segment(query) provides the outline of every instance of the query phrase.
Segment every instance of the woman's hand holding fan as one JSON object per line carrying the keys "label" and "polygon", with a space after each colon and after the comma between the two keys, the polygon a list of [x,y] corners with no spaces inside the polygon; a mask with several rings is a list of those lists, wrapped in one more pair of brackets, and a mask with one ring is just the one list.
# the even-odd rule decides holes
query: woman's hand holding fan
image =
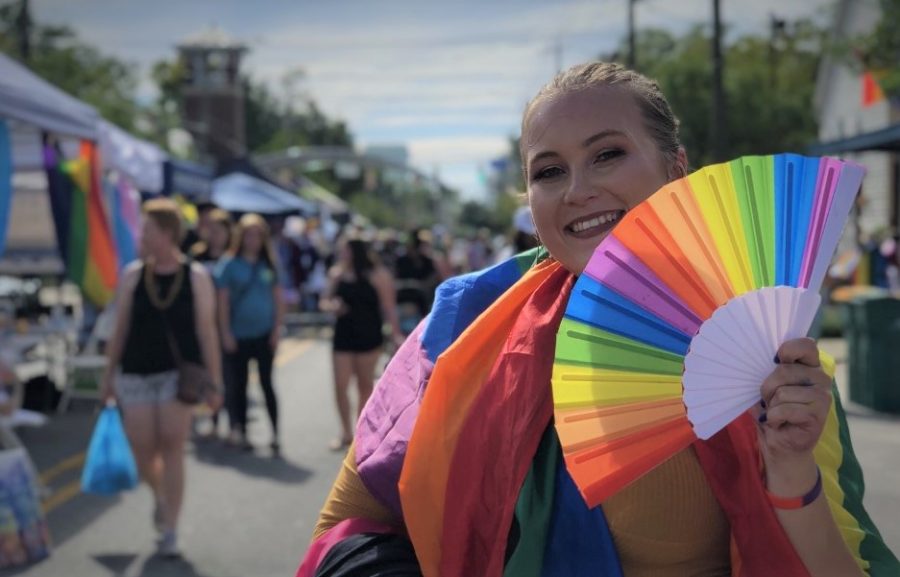
{"label": "woman's hand holding fan", "polygon": [[762,403],[752,411],[759,424],[759,448],[765,464],[766,484],[770,491],[779,495],[799,495],[808,490],[816,480],[816,465],[812,457],[812,451],[821,435],[832,402],[831,379],[820,365],[818,348],[812,339],[802,338],[786,342],[779,348],[777,358],[779,363],[762,385]]}

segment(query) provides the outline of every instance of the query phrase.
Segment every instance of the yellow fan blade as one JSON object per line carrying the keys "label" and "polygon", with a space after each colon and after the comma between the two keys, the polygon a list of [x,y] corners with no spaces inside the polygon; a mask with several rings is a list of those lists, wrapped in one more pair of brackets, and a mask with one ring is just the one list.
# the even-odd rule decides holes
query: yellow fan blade
{"label": "yellow fan blade", "polygon": [[647,201],[678,247],[693,260],[692,267],[719,307],[735,296],[727,271],[719,255],[718,250],[687,180],[683,178],[666,185]]}
{"label": "yellow fan blade", "polygon": [[681,376],[675,375],[663,375],[599,369],[585,366],[567,365],[557,363],[553,365],[552,381],[554,404],[557,409],[613,405],[660,399],[680,399],[682,394]]}
{"label": "yellow fan blade", "polygon": [[717,164],[697,171],[688,177],[689,182],[708,227],[711,233],[736,295],[742,294],[756,288],[746,242],[740,210],[733,184],[731,170],[729,164]]}

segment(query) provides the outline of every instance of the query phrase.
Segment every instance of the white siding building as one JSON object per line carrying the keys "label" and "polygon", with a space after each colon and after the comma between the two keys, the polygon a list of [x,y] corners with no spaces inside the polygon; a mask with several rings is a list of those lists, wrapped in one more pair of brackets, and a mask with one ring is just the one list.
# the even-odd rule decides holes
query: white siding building
{"label": "white siding building", "polygon": [[[812,147],[810,153],[836,155],[864,164],[868,170],[863,185],[857,227],[848,227],[848,235],[859,234],[862,241],[888,229],[897,229],[900,207],[900,165],[897,160],[900,149],[900,110],[887,99],[866,106],[863,99],[863,81],[860,72],[839,59],[827,55],[823,60],[819,70],[815,101],[819,122],[819,145]],[[831,34],[837,39],[845,39],[872,31],[880,17],[879,0],[838,0]]]}

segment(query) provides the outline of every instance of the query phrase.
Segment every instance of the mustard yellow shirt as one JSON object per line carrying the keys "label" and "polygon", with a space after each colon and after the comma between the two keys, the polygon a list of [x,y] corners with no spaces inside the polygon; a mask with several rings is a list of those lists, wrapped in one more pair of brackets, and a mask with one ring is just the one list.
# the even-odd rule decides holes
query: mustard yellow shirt
{"label": "mustard yellow shirt", "polygon": [[[693,449],[688,448],[670,459],[608,500],[603,507],[626,577],[730,577],[730,531],[727,519],[706,482],[704,475]],[[400,524],[393,514],[370,494],[362,482],[356,469],[355,448],[351,446],[321,512],[313,534],[314,540],[345,518],[361,517],[396,525]]]}

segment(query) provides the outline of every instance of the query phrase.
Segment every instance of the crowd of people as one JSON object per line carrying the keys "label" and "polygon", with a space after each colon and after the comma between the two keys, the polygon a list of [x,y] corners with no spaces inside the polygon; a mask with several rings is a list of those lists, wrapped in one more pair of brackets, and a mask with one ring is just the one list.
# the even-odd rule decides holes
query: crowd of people
{"label": "crowd of people", "polygon": [[[211,204],[199,205],[195,226],[187,228],[180,205],[169,198],[145,202],[140,259],[126,268],[114,307],[114,330],[104,348],[109,361],[101,383],[101,398],[119,405],[141,478],[152,489],[154,500],[153,522],[160,533],[159,550],[166,555],[178,555],[177,525],[184,492],[184,449],[193,429],[199,440],[221,439],[227,446],[246,451],[256,450],[248,434],[248,388],[253,360],[270,425],[270,455],[280,457],[279,408],[273,368],[287,310],[333,316],[333,385],[340,432],[330,443],[331,450],[345,450],[353,440],[355,422],[372,391],[379,362],[385,352],[391,354],[430,311],[436,286],[446,277],[490,264],[494,248],[483,233],[465,247],[455,243],[455,263],[446,236],[437,237],[430,229],[410,230],[404,242],[394,233],[369,234],[352,228],[328,239],[315,226],[298,219],[267,219],[254,213],[235,216]],[[197,399],[185,400],[183,386],[185,365],[200,366],[210,384]],[[192,407],[199,400],[206,402],[209,418],[205,426]],[[351,408],[351,384],[355,382],[357,407]]]}

